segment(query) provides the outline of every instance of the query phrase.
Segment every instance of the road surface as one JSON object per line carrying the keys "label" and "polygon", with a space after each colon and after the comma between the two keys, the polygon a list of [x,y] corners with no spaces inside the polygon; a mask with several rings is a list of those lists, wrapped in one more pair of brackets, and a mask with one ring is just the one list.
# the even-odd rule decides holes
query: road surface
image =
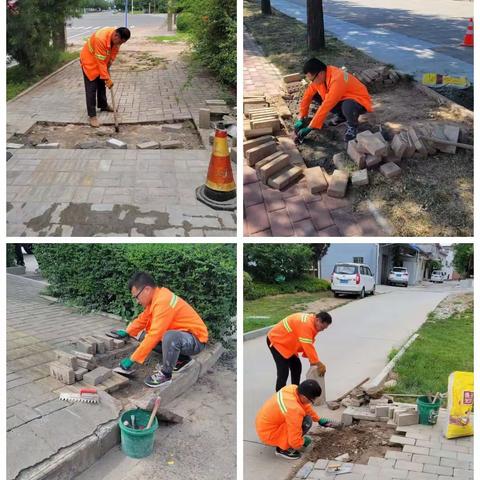
{"label": "road surface", "polygon": [[[327,401],[336,398],[367,377],[372,378],[381,371],[388,361],[387,357],[392,348],[399,348],[425,321],[429,313],[449,294],[471,291],[471,285],[460,285],[456,282],[441,284],[425,284],[409,288],[377,286],[377,295],[349,303],[332,311],[333,323],[328,329],[317,336],[316,346],[320,359],[327,365],[326,384]],[[266,346],[265,335],[255,339],[244,342],[244,477],[248,480],[259,478],[284,478],[293,464],[281,460],[274,456],[272,448],[263,446],[259,443],[254,426],[256,413],[267,398],[274,393],[275,373],[274,362]],[[308,368],[308,362],[302,358],[303,367],[302,381]]]}
{"label": "road surface", "polygon": [[[359,49],[380,61],[393,64],[400,70],[418,77],[425,72],[449,73],[451,75],[465,75],[473,81],[473,49],[460,46],[467,28],[469,18],[473,16],[473,2],[462,0],[447,0],[440,2],[433,0],[421,2],[413,0],[389,0],[385,2],[374,0],[330,0],[324,3],[324,18],[326,30],[349,45]],[[305,23],[306,19],[306,0],[272,0],[272,6],[285,13]]]}

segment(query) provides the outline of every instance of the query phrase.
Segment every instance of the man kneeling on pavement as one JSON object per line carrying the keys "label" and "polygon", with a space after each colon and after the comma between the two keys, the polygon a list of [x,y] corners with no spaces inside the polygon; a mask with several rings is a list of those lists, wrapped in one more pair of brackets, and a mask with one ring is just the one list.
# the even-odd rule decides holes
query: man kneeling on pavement
{"label": "man kneeling on pavement", "polygon": [[282,388],[266,401],[258,413],[256,419],[256,429],[259,439],[267,445],[276,447],[275,454],[287,459],[297,459],[301,457],[300,449],[308,447],[313,440],[306,434],[310,429],[314,421],[323,426],[322,420],[315,411],[312,406],[316,399],[321,396],[322,390],[317,381],[310,379],[302,382],[298,386],[293,384]]}
{"label": "man kneeling on pavement", "polygon": [[153,373],[145,379],[145,384],[153,388],[171,384],[172,372],[182,368],[191,361],[191,356],[196,355],[203,351],[208,340],[208,333],[206,325],[194,308],[167,288],[158,286],[150,274],[143,272],[138,272],[129,280],[128,287],[134,299],[144,307],[144,311],[130,323],[126,330],[116,330],[116,334],[121,337],[131,336],[135,337],[142,332],[140,337],[141,343],[129,358],[122,359],[119,366],[128,374],[133,371],[134,362],[143,364],[152,351],[162,354],[163,365],[158,364]]}
{"label": "man kneeling on pavement", "polygon": [[[325,125],[337,126],[346,121],[347,127],[344,137],[346,143],[356,138],[358,129],[358,119],[361,114],[373,111],[372,101],[367,89],[355,76],[340,68],[325,64],[316,58],[312,58],[305,63],[303,71],[310,83],[305,92],[301,101],[299,114],[294,126],[298,141],[302,142],[313,129],[320,129]],[[308,117],[310,104],[314,101],[321,104],[311,120]],[[333,118],[327,122],[325,121],[330,111],[334,114]]]}

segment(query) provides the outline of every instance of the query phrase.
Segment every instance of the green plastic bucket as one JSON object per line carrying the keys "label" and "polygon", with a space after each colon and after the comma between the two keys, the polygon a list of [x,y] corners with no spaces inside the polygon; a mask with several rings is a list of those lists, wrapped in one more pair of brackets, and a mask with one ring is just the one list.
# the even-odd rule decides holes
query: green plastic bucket
{"label": "green plastic bucket", "polygon": [[417,404],[419,415],[419,423],[423,425],[433,425],[437,423],[437,420],[441,401],[440,397],[435,403],[430,403],[429,397],[425,396],[417,398]]}
{"label": "green plastic bucket", "polygon": [[123,424],[126,420],[131,424],[131,416],[134,415],[136,426],[147,426],[151,413],[152,412],[140,409],[133,409],[123,413],[119,420],[119,424],[121,432],[121,447],[123,452],[128,456],[132,458],[143,458],[148,456],[152,453],[154,444],[155,432],[158,427],[158,422],[156,417],[155,417],[151,427],[147,430],[146,428],[142,430],[129,427]]}

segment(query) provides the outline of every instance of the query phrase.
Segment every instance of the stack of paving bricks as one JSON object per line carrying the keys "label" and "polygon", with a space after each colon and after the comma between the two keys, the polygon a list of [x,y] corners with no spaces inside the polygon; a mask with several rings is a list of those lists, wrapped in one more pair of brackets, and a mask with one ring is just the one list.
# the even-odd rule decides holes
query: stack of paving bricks
{"label": "stack of paving bricks", "polygon": [[75,349],[72,353],[61,351],[55,351],[56,361],[50,363],[50,375],[61,382],[67,385],[71,385],[82,381],[86,384],[95,386],[109,392],[115,390],[128,383],[128,379],[118,374],[112,372],[112,370],[98,365],[97,359],[110,352],[123,348],[125,345],[125,341],[120,339],[115,339],[102,335],[95,335],[81,338],[73,344]]}
{"label": "stack of paving bricks", "polygon": [[270,135],[281,130],[282,126],[278,111],[267,102],[265,96],[254,96],[250,97],[244,97],[244,134],[247,139],[255,138],[266,135]]}
{"label": "stack of paving bricks", "polygon": [[274,189],[279,190],[284,188],[298,180],[302,176],[303,170],[301,167],[291,164],[289,153],[279,149],[274,137],[271,135],[266,135],[261,137],[250,140],[244,142],[244,156],[248,165],[255,168],[258,177],[260,181]]}
{"label": "stack of paving bricks", "polygon": [[284,82],[286,91],[290,94],[294,94],[299,93],[304,90],[308,83],[304,78],[304,76],[300,73],[293,73],[295,74],[290,74],[283,77]]}
{"label": "stack of paving bricks", "polygon": [[382,66],[363,70],[358,73],[354,74],[368,89],[370,93],[378,92],[386,87],[388,87],[398,83],[402,80],[402,75],[386,66]]}

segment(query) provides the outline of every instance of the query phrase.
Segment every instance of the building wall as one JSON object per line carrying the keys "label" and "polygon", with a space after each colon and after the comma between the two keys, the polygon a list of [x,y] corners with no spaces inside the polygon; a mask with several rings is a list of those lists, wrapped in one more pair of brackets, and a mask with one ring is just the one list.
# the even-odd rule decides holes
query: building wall
{"label": "building wall", "polygon": [[343,262],[352,263],[356,260],[355,257],[360,257],[361,259],[357,263],[363,263],[369,266],[373,274],[376,275],[377,267],[377,244],[330,244],[327,254],[320,260],[319,277],[330,280],[335,264]]}

